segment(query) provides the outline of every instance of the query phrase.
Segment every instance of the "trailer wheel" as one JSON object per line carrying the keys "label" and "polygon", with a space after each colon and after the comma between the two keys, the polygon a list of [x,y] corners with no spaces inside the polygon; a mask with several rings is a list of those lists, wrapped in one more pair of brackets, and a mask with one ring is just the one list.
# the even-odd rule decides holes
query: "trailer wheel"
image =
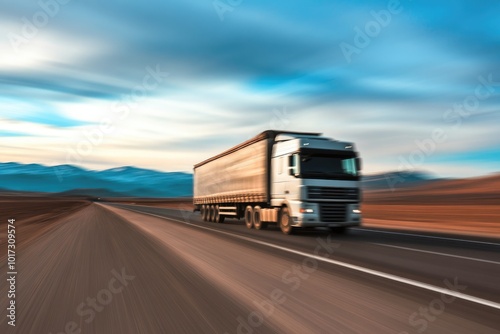
{"label": "trailer wheel", "polygon": [[208,221],[209,207],[208,205],[204,205],[203,216],[202,216],[204,221]]}
{"label": "trailer wheel", "polygon": [[253,222],[255,229],[259,230],[264,229],[267,227],[267,223],[262,222],[261,218],[262,218],[261,212],[261,208],[260,206],[256,206],[253,211]]}
{"label": "trailer wheel", "polygon": [[225,216],[220,214],[220,210],[218,205],[216,206],[215,207],[215,215],[214,222],[219,223],[223,223],[225,219]]}
{"label": "trailer wheel", "polygon": [[215,207],[214,205],[210,205],[209,212],[209,217],[208,221],[210,222],[214,222],[215,220]]}
{"label": "trailer wheel", "polygon": [[201,209],[201,213],[202,219],[203,221],[207,221],[207,219],[208,209],[206,205],[202,205]]}
{"label": "trailer wheel", "polygon": [[245,210],[245,223],[247,227],[247,228],[251,229],[253,225],[253,221],[254,211],[252,207],[251,206],[247,206]]}
{"label": "trailer wheel", "polygon": [[213,208],[214,208],[213,211],[213,215],[212,222],[214,222],[214,223],[218,221],[216,220],[218,215],[218,205],[214,205]]}
{"label": "trailer wheel", "polygon": [[283,233],[287,235],[291,234],[293,230],[291,218],[289,214],[289,211],[287,207],[283,207],[281,210],[280,221],[280,227]]}

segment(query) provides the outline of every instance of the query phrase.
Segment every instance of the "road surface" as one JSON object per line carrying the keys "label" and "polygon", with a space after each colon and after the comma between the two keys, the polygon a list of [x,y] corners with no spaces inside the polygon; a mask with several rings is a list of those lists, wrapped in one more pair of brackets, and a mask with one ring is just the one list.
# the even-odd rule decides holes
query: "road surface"
{"label": "road surface", "polygon": [[[7,325],[8,318],[1,316],[1,333],[301,333],[500,333],[500,242],[490,241],[356,229],[342,236],[319,231],[302,232],[298,235],[285,236],[276,227],[266,231],[247,230],[242,222],[230,220],[223,224],[202,222],[197,215],[186,211],[135,206],[92,204],[65,218],[50,230],[18,251],[17,304],[16,328]],[[4,311],[8,287],[2,283],[0,297]],[[3,260],[0,271],[7,273],[6,264]]]}

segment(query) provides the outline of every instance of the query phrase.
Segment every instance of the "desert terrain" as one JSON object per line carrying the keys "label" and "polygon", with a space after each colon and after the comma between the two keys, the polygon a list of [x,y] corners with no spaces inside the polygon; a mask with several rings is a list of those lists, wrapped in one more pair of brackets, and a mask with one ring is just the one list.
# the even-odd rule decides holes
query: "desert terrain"
{"label": "desert terrain", "polygon": [[[57,334],[69,326],[87,333],[108,333],[118,330],[122,333],[203,332],[211,333],[255,331],[260,333],[293,332],[325,332],[338,327],[339,333],[353,331],[357,328],[372,328],[374,332],[411,332],[416,329],[408,319],[418,308],[436,299],[436,292],[451,294],[454,302],[446,306],[446,313],[429,325],[430,332],[449,333],[500,333],[497,322],[500,305],[496,277],[500,268],[498,254],[500,233],[499,176],[467,180],[444,180],[413,188],[365,192],[363,206],[364,218],[363,227],[342,235],[333,235],[323,231],[306,231],[287,237],[274,225],[267,231],[248,230],[241,221],[229,220],[224,224],[206,223],[192,212],[193,206],[190,198],[164,199],[117,198],[5,194],[0,197],[0,271],[7,272],[6,235],[8,219],[16,218],[17,288],[17,327],[8,327],[4,316],[0,323],[3,332],[16,333],[40,332]],[[266,317],[254,328],[248,315],[263,309],[255,301],[269,309],[268,299],[278,287],[285,301],[274,305],[275,314]],[[453,276],[467,289],[460,294],[442,289]],[[315,269],[294,276],[290,270],[315,260]],[[120,277],[124,283],[118,294],[109,294],[105,287]],[[100,301],[96,312],[87,304],[93,295]],[[319,245],[325,247],[321,258],[310,254]],[[6,304],[7,287],[1,286],[0,298]],[[111,296],[109,307],[103,295]],[[78,312],[82,304],[86,313]],[[401,229],[412,233],[400,234]]]}
{"label": "desert terrain", "polygon": [[38,195],[24,196],[14,196],[10,194],[0,196],[0,260],[4,258],[6,254],[7,234],[7,225],[9,219],[16,219],[16,243],[21,247],[35,240],[57,225],[60,220],[85,207],[91,204],[91,202],[82,198],[64,198]]}
{"label": "desert terrain", "polygon": [[[228,220],[224,225],[205,222],[182,207],[192,207],[186,199],[162,202],[149,200],[148,206],[131,205],[71,198],[23,198],[2,200],[2,232],[8,218],[16,218],[17,256],[17,327],[8,326],[5,315],[0,320],[1,333],[59,333],[79,330],[83,333],[305,333],[339,333],[362,332],[369,327],[372,333],[389,333],[414,332],[417,328],[408,319],[423,306],[433,302],[442,294],[447,294],[446,312],[428,324],[429,333],[499,333],[498,316],[500,302],[496,278],[499,274],[498,243],[470,237],[459,239],[383,233],[368,229],[354,229],[345,235],[333,235],[319,230],[288,236],[273,226],[266,231],[245,228],[242,222]],[[0,302],[6,306],[8,286],[0,287]],[[455,276],[457,291],[445,289]],[[7,272],[6,261],[0,261],[0,271]],[[0,253],[4,256],[7,248],[2,244]]]}
{"label": "desert terrain", "polygon": [[[420,186],[403,188],[395,190],[364,191],[363,202],[363,226],[368,227],[435,232],[500,238],[500,175],[492,175],[483,177],[458,180],[441,180]],[[193,210],[191,199],[187,198],[169,199],[121,199],[117,198],[109,200],[118,203],[184,210]]]}
{"label": "desert terrain", "polygon": [[363,210],[365,219],[364,226],[397,229],[440,232],[459,234],[479,235],[490,237],[500,238],[500,174],[483,177],[459,180],[444,180],[435,182],[417,187],[399,189],[394,191],[389,190],[366,192],[364,197]]}

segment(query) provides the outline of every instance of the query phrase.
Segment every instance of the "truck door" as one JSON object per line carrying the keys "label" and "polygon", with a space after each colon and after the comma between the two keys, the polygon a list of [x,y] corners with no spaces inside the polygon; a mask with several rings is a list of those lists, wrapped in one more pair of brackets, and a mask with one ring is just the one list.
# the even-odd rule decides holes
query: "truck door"
{"label": "truck door", "polygon": [[284,191],[286,199],[298,199],[299,183],[297,178],[300,174],[300,158],[299,154],[295,153],[288,156],[286,160],[287,168],[286,178],[287,182],[284,183]]}
{"label": "truck door", "polygon": [[280,156],[272,159],[271,182],[272,192],[271,190],[273,199],[285,199],[285,188],[287,179],[287,175],[286,156]]}

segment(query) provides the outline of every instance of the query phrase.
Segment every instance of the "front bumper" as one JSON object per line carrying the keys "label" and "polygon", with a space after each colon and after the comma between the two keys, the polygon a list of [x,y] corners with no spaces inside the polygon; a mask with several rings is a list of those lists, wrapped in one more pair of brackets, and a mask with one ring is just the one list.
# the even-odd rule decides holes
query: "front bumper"
{"label": "front bumper", "polygon": [[292,226],[297,227],[351,227],[360,226],[362,222],[362,215],[359,209],[359,203],[328,202],[317,203],[305,202],[296,202],[292,204]]}

